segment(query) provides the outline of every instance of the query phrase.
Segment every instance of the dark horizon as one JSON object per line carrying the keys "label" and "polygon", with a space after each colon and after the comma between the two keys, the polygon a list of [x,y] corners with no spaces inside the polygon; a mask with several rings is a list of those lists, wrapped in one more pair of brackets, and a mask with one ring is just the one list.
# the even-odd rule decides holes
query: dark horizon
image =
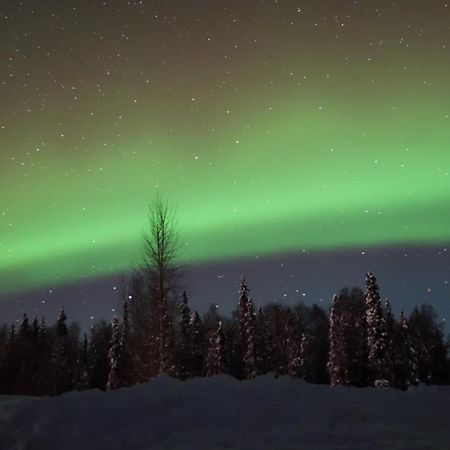
{"label": "dark horizon", "polygon": [[[230,315],[236,304],[240,279],[244,274],[249,284],[251,296],[257,306],[275,301],[288,305],[300,302],[310,305],[315,303],[328,311],[333,294],[345,287],[359,287],[364,289],[364,276],[370,270],[378,277],[382,299],[389,299],[396,317],[403,309],[407,314],[415,307],[424,303],[431,304],[444,322],[450,313],[450,305],[448,301],[450,264],[448,252],[444,246],[426,247],[417,246],[409,247],[396,246],[372,248],[361,251],[356,249],[346,250],[299,252],[280,255],[187,265],[183,282],[193,308],[203,312],[213,303],[218,305],[221,314]],[[70,320],[78,321],[85,330],[94,322],[101,319],[110,321],[116,311],[120,311],[121,305],[122,273],[112,276],[53,286],[48,289],[39,289],[17,294],[0,296],[0,306],[4,321],[12,322],[21,320],[22,313],[26,313],[31,317],[44,315],[50,323],[63,305]]]}

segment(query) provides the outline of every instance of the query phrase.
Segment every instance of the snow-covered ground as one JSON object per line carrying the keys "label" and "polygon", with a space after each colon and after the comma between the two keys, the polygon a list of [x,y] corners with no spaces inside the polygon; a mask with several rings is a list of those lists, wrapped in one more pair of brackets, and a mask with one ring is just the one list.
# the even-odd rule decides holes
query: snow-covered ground
{"label": "snow-covered ground", "polygon": [[450,387],[418,387],[405,392],[388,389],[363,389],[320,386],[282,377],[276,380],[269,375],[250,382],[240,382],[226,376],[220,376],[209,379],[194,379],[184,383],[162,376],[149,383],[111,392],[89,391],[67,394],[57,398],[21,398],[4,396],[0,398],[0,449],[5,450],[62,450],[75,449],[79,450],[190,449],[212,450],[217,449],[274,449],[309,449],[382,449],[389,450],[408,449],[450,449]]}

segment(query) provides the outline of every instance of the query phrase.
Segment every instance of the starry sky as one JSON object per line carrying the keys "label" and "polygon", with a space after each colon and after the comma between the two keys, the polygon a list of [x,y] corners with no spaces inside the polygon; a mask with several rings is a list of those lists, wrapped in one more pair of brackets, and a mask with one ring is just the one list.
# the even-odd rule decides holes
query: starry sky
{"label": "starry sky", "polygon": [[223,1],[107,1],[5,0],[0,12],[0,315],[11,321],[23,311],[53,314],[62,303],[75,320],[87,321],[110,316],[118,300],[121,274],[140,261],[142,234],[147,224],[148,206],[158,193],[175,208],[181,243],[180,261],[188,266],[187,281],[194,307],[218,302],[226,313],[234,306],[239,275],[246,272],[256,300],[323,302],[326,307],[334,291],[345,285],[362,285],[367,269],[378,273],[383,292],[398,310],[426,301],[435,305],[443,318],[449,315],[450,243],[450,8],[446,1],[426,0]]}

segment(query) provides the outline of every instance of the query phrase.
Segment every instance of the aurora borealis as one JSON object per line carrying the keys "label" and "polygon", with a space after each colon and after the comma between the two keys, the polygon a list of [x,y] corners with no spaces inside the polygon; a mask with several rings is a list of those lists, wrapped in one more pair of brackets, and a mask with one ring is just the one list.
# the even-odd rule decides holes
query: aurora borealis
{"label": "aurora borealis", "polygon": [[443,246],[450,241],[450,75],[450,9],[445,1],[214,1],[103,1],[47,2],[26,1],[19,3],[7,0],[0,14],[0,103],[0,293],[13,294],[122,273],[138,260],[142,233],[146,225],[147,208],[157,191],[176,208],[184,263],[202,263],[306,251],[365,251],[376,246]]}

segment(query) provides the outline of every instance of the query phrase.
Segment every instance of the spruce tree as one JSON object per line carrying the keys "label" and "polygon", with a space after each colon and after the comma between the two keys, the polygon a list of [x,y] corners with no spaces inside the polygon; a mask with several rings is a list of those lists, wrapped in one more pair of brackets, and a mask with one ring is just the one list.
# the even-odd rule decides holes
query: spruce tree
{"label": "spruce tree", "polygon": [[244,377],[247,379],[252,379],[256,377],[257,368],[256,361],[255,323],[256,316],[255,316],[253,303],[249,295],[249,290],[245,283],[244,277],[241,283],[239,308],[242,308],[241,312],[242,316],[241,319],[240,334],[243,344]]}
{"label": "spruce tree", "polygon": [[191,376],[196,377],[202,376],[204,373],[203,369],[204,353],[202,326],[201,319],[197,311],[195,311],[190,315],[188,332],[189,338],[189,349],[190,351],[189,356],[191,367]]}
{"label": "spruce tree", "polygon": [[184,290],[180,300],[179,307],[180,319],[177,339],[178,343],[177,348],[177,359],[176,363],[177,367],[177,374],[180,379],[184,380],[192,376],[191,372],[192,358],[192,351],[191,347],[192,341],[190,334],[190,325],[191,313],[188,304],[188,299],[186,291]]}
{"label": "spruce tree", "polygon": [[383,312],[382,323],[382,327],[383,339],[385,343],[385,355],[384,374],[384,378],[388,380],[390,386],[394,385],[394,376],[395,346],[394,342],[395,320],[393,315],[391,305],[387,299],[385,305]]}
{"label": "spruce tree", "polygon": [[122,358],[123,376],[123,380],[125,385],[132,385],[132,372],[130,352],[130,347],[129,340],[130,342],[129,321],[129,311],[128,300],[124,300],[122,307],[123,311],[122,317],[121,330],[121,346]]}
{"label": "spruce tree", "polygon": [[304,333],[302,333],[300,345],[300,352],[299,356],[300,362],[299,373],[300,377],[306,380],[310,379],[310,361],[309,356],[311,339]]}
{"label": "spruce tree", "polygon": [[210,331],[207,353],[206,358],[206,374],[208,377],[219,374],[225,372],[224,349],[224,336],[222,328],[222,321],[218,321],[217,326]]}
{"label": "spruce tree", "polygon": [[38,352],[40,364],[37,392],[38,395],[49,395],[54,393],[54,372],[52,347],[53,343],[48,333],[46,321],[43,316],[40,323],[38,339]]}
{"label": "spruce tree", "polygon": [[39,386],[40,378],[42,375],[42,354],[40,354],[39,342],[40,336],[40,324],[36,315],[31,325],[30,342],[30,349],[31,353],[30,362],[31,369],[29,379],[30,377],[30,394],[35,395],[39,394]]}
{"label": "spruce tree", "polygon": [[366,276],[366,311],[367,333],[368,359],[372,382],[378,386],[383,386],[389,383],[386,377],[386,336],[383,330],[383,317],[379,289],[374,275],[369,272]]}
{"label": "spruce tree", "polygon": [[56,334],[53,353],[54,376],[55,374],[54,383],[54,394],[60,394],[72,390],[73,386],[73,368],[70,359],[70,348],[68,332],[66,321],[67,318],[63,308],[60,309],[56,324]]}
{"label": "spruce tree", "polygon": [[125,375],[124,359],[122,341],[122,332],[119,320],[115,315],[112,321],[112,337],[108,355],[109,363],[109,369],[107,387],[108,390],[112,390],[117,389],[126,385],[125,379],[126,373]]}
{"label": "spruce tree", "polygon": [[408,321],[403,311],[401,311],[398,327],[398,331],[396,334],[394,367],[395,381],[395,387],[402,389],[407,389],[409,386],[418,384],[418,374],[417,353],[413,345],[408,325]]}
{"label": "spruce tree", "polygon": [[18,355],[18,368],[16,384],[17,393],[21,395],[32,395],[34,373],[32,373],[33,365],[33,360],[35,356],[32,350],[32,332],[27,315],[28,314],[23,314],[22,320],[19,326],[17,340],[17,346],[16,350]]}

